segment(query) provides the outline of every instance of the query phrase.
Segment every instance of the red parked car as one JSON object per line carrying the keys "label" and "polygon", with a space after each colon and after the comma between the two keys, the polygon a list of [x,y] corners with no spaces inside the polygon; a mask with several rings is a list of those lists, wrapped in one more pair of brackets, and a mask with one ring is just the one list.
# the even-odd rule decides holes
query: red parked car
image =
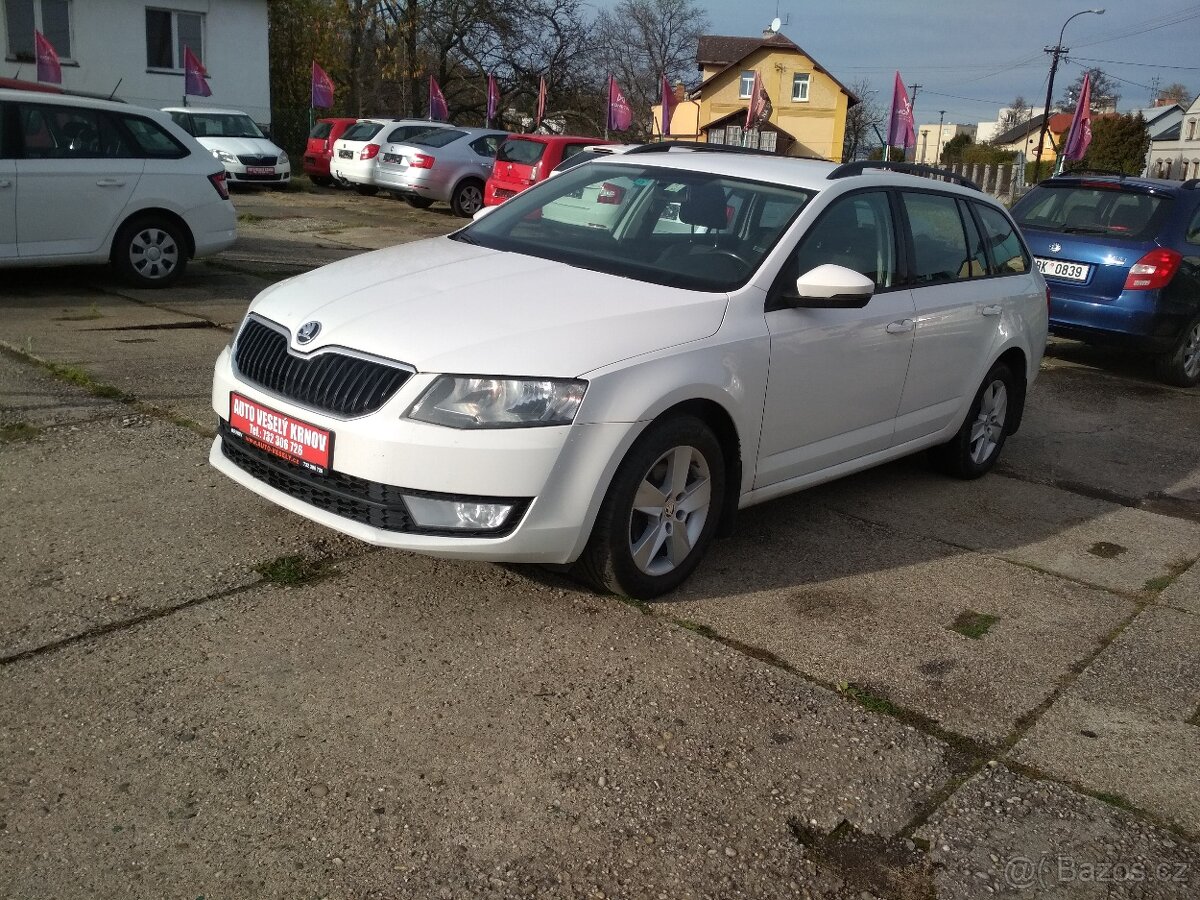
{"label": "red parked car", "polygon": [[334,180],[330,172],[330,161],[332,157],[334,142],[351,126],[358,120],[354,118],[319,118],[309,135],[303,159],[303,169],[314,184],[325,186],[333,185]]}
{"label": "red parked car", "polygon": [[511,136],[499,147],[491,175],[486,184],[484,195],[484,206],[497,205],[531,185],[545,179],[558,164],[586,147],[614,143],[607,140],[591,137],[555,135],[525,134]]}

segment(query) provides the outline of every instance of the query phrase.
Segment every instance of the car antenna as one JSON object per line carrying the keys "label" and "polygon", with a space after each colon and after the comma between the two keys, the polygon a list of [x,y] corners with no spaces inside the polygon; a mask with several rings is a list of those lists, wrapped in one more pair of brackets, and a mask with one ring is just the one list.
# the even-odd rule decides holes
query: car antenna
{"label": "car antenna", "polygon": [[119,87],[123,80],[123,77],[118,79],[118,81],[113,90],[110,94],[107,99],[111,101],[114,97]]}

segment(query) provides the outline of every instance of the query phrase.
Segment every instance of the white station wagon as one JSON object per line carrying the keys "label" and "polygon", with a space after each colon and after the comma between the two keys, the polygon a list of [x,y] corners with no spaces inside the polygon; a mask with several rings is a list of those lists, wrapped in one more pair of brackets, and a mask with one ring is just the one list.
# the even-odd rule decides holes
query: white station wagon
{"label": "white station wagon", "polygon": [[[446,557],[565,565],[599,587],[644,599],[670,592],[694,570],[715,534],[729,530],[737,510],[915,452],[929,449],[936,466],[962,478],[987,473],[1017,426],[1045,347],[1047,291],[1012,220],[999,204],[972,187],[859,164],[835,164],[659,145],[573,168],[477,215],[475,222],[452,234],[351,258],[276,285],[259,294],[216,367],[212,401],[220,422],[209,460],[231,478],[281,506],[368,542]],[[619,208],[595,219],[554,215],[555,204],[584,197]]]}

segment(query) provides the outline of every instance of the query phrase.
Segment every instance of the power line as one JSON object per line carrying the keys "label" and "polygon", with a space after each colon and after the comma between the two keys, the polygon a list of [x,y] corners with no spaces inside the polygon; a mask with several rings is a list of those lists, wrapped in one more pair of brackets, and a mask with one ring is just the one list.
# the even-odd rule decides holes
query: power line
{"label": "power line", "polygon": [[1200,71],[1200,66],[1180,66],[1164,65],[1156,63],[1140,63],[1124,61],[1079,57],[1074,57],[1074,59],[1082,61],[1120,65],[1166,69]]}

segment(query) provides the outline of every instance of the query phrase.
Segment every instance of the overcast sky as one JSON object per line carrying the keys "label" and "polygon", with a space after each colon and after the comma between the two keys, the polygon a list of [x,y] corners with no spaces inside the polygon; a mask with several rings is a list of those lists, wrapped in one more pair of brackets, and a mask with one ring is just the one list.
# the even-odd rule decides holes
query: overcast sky
{"label": "overcast sky", "polygon": [[[1055,44],[1065,19],[1082,9],[1107,7],[1105,15],[1082,15],[1070,22],[1063,40],[1072,60],[1061,63],[1055,79],[1054,99],[1087,67],[1099,67],[1116,80],[1121,92],[1120,111],[1148,106],[1156,75],[1161,86],[1180,81],[1194,97],[1200,86],[1200,3],[1166,0],[1100,0],[1093,6],[1078,0],[960,0],[956,3],[931,3],[926,0],[836,0],[821,3],[786,0],[698,0],[710,18],[709,34],[758,36],[777,13],[785,23],[780,30],[847,86],[866,77],[885,105],[890,104],[893,73],[898,69],[906,84],[922,84],[914,105],[917,124],[938,122],[938,110],[946,110],[945,122],[974,123],[996,119],[998,109],[1020,94],[1038,108],[1044,104],[1050,58],[1042,49]],[[598,6],[612,6],[614,0],[594,0]]]}

